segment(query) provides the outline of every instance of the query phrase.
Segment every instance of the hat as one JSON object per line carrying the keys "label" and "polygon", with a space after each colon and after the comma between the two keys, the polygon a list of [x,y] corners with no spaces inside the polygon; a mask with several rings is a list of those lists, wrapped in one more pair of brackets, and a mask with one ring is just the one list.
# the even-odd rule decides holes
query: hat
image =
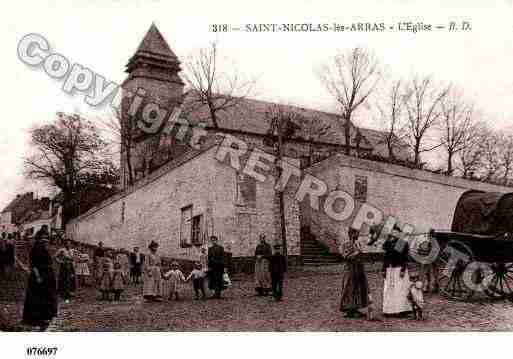
{"label": "hat", "polygon": [[159,246],[160,245],[156,242],[152,240],[148,247],[149,248],[158,248]]}
{"label": "hat", "polygon": [[432,247],[432,246],[431,242],[427,241],[423,241],[418,244],[416,249],[418,254],[422,256],[427,256],[431,253]]}
{"label": "hat", "polygon": [[389,236],[397,239],[400,239],[402,235],[402,232],[398,230],[394,229],[390,232]]}

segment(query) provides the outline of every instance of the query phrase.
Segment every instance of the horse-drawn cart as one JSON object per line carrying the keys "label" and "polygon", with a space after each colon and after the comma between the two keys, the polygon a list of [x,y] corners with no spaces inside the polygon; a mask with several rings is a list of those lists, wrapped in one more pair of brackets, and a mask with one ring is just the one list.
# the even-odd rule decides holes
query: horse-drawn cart
{"label": "horse-drawn cart", "polygon": [[438,259],[435,264],[438,270],[438,284],[441,294],[452,299],[464,300],[469,298],[477,292],[483,292],[488,296],[494,298],[505,298],[513,300],[513,193],[506,194],[477,191],[472,190],[463,193],[458,202],[454,213],[451,231],[431,231],[430,236],[436,241],[440,248]]}

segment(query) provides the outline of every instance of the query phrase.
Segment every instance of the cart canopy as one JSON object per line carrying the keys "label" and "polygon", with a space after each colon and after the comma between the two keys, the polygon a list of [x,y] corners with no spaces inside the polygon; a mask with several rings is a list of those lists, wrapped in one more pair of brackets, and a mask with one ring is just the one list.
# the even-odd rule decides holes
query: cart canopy
{"label": "cart canopy", "polygon": [[471,190],[462,194],[455,208],[451,230],[455,232],[476,234],[489,235],[498,235],[506,232],[513,233],[513,193],[497,193]]}

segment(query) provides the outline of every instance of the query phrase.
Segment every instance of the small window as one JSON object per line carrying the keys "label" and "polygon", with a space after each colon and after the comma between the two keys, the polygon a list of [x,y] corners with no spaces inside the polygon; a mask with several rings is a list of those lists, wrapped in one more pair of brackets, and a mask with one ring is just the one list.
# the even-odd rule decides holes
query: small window
{"label": "small window", "polygon": [[191,240],[191,236],[192,232],[191,228],[192,212],[192,205],[181,209],[181,213],[180,236],[180,246],[183,248],[192,246]]}
{"label": "small window", "polygon": [[124,223],[125,221],[125,212],[126,206],[125,202],[122,202],[121,213],[121,223]]}
{"label": "small window", "polygon": [[365,176],[356,175],[355,178],[355,187],[354,185],[355,195],[354,193],[355,200],[362,202],[366,202],[367,200],[367,177]]}
{"label": "small window", "polygon": [[236,202],[238,206],[243,206],[252,208],[256,208],[256,179],[251,176],[241,173],[237,173],[236,177],[237,185],[237,197]]}
{"label": "small window", "polygon": [[203,215],[197,215],[193,217],[192,216],[191,235],[191,241],[193,245],[200,246],[203,244],[202,228],[203,218],[202,220]]}

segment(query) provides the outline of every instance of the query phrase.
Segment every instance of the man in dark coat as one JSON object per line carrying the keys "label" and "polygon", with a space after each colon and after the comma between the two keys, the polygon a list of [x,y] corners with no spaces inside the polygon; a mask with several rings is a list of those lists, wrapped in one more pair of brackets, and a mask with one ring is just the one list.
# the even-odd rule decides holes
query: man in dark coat
{"label": "man in dark coat", "polygon": [[101,260],[102,262],[104,255],[105,257],[105,250],[103,247],[103,242],[99,241],[98,246],[95,250],[93,254],[93,255],[94,277],[97,282],[101,276],[101,270],[102,272],[101,265]]}
{"label": "man in dark coat", "polygon": [[270,259],[270,263],[271,283],[273,296],[276,301],[281,301],[283,294],[283,284],[284,274],[286,270],[286,260],[285,256],[281,253],[281,245],[277,244],[274,247],[274,251]]}
{"label": "man in dark coat", "polygon": [[3,232],[0,238],[0,275],[3,275],[5,270],[7,260],[6,255],[6,247],[7,241],[5,232]]}
{"label": "man in dark coat", "polygon": [[224,248],[218,244],[218,240],[216,236],[211,236],[210,238],[212,245],[208,251],[208,265],[209,269],[208,273],[209,279],[209,288],[215,292],[213,298],[220,298],[222,290],[224,285],[223,280],[225,255],[224,254]]}
{"label": "man in dark coat", "polygon": [[139,247],[134,247],[133,251],[130,255],[130,274],[131,280],[133,284],[139,284],[142,273],[142,268],[144,260],[144,256],[143,254],[139,252]]}

